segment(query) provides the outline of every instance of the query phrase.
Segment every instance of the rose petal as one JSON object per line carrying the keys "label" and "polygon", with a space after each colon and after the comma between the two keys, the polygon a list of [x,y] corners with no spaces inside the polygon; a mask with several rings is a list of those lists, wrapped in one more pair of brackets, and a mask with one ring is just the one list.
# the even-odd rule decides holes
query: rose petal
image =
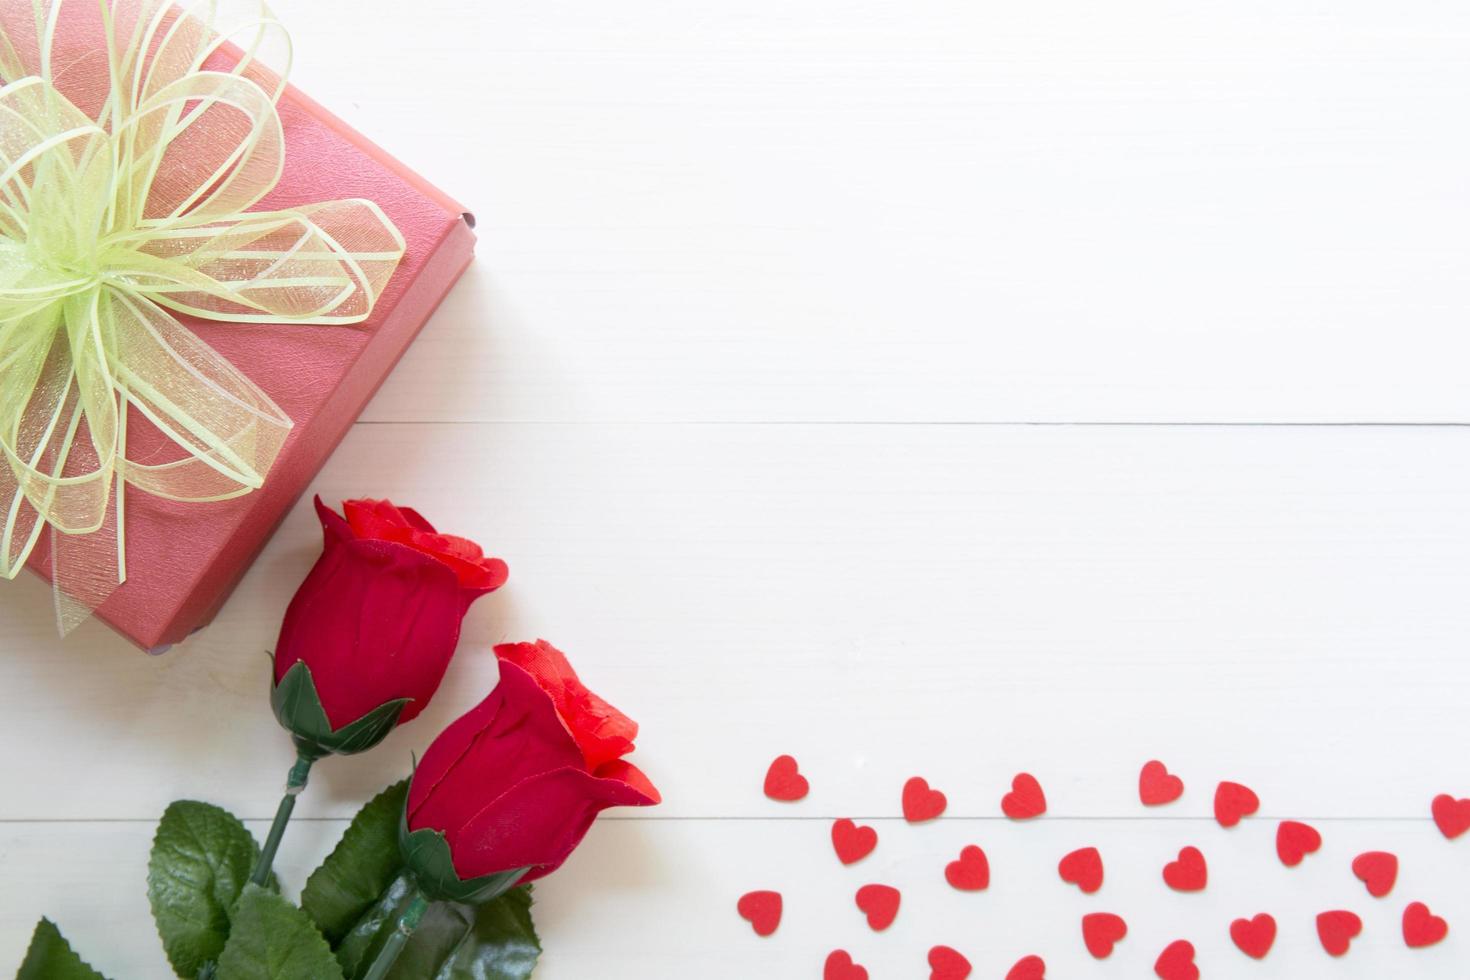
{"label": "rose petal", "polygon": [[329,543],[288,606],[276,650],[275,669],[278,681],[295,662],[304,661],[310,667],[321,703],[334,729],[339,729],[388,701],[410,697],[399,718],[400,723],[413,719],[426,706],[437,689],[457,645],[463,609],[458,583],[442,562],[391,542],[356,540],[330,544],[334,533],[325,519]]}
{"label": "rose petal", "polygon": [[638,730],[637,723],[586,687],[581,681],[563,653],[544,639],[531,643],[503,644],[495,647],[495,653],[504,662],[514,663],[530,673],[551,697],[559,714],[582,750],[589,770],[594,772],[604,765],[632,751]]}
{"label": "rose petal", "polygon": [[453,723],[430,746],[413,775],[408,802],[408,821],[411,829],[434,828],[449,834],[461,826],[479,810],[518,783],[533,776],[569,767],[584,768],[581,752],[561,722],[550,699],[531,676],[514,665],[502,665],[499,683],[480,704]]}
{"label": "rose petal", "polygon": [[560,866],[585,836],[598,813],[613,806],[650,806],[658,801],[621,779],[598,778],[574,767],[540,774],[517,784],[472,817],[457,833],[448,836],[456,870],[463,879],[531,865],[532,870],[521,879],[522,883],[537,880]]}

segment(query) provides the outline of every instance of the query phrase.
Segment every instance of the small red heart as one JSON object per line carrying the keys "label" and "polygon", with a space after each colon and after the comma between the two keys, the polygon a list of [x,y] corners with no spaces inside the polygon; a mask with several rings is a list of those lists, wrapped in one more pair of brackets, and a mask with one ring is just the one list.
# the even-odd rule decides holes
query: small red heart
{"label": "small red heart", "polygon": [[1225,781],[1218,785],[1214,801],[1215,816],[1220,826],[1227,828],[1236,826],[1242,818],[1256,813],[1259,808],[1259,799],[1253,791],[1241,784]]}
{"label": "small red heart", "polygon": [[1141,802],[1146,806],[1159,806],[1173,802],[1182,796],[1184,789],[1182,779],[1169,773],[1164,763],[1154,760],[1146,763],[1141,770],[1139,778],[1139,794]]}
{"label": "small red heart", "polygon": [[1398,859],[1393,853],[1379,851],[1360,854],[1352,863],[1353,874],[1365,884],[1370,895],[1381,898],[1389,894],[1395,884],[1398,871]]}
{"label": "small red heart", "polygon": [[1004,796],[1001,804],[1004,814],[1011,819],[1020,820],[1030,819],[1044,814],[1046,810],[1046,801],[1041,785],[1033,776],[1027,773],[1020,773],[1013,778],[1011,791]]}
{"label": "small red heart", "polygon": [[1115,944],[1127,935],[1127,924],[1120,916],[1110,913],[1092,913],[1082,916],[1082,929],[1084,942],[1089,952],[1094,958],[1101,959],[1108,957],[1113,951]]}
{"label": "small red heart", "polygon": [[1045,980],[1045,961],[1038,955],[1028,955],[1016,963],[1007,974],[1005,980]]}
{"label": "small red heart", "polygon": [[1423,948],[1437,943],[1444,939],[1448,933],[1448,923],[1442,918],[1432,914],[1426,905],[1420,902],[1414,902],[1406,907],[1402,919],[1402,930],[1405,943],[1409,948]]}
{"label": "small red heart", "polygon": [[1102,886],[1104,874],[1103,864],[1099,851],[1094,846],[1073,851],[1060,860],[1058,870],[1062,881],[1077,885],[1084,894],[1096,893]]}
{"label": "small red heart", "polygon": [[1320,913],[1315,920],[1320,941],[1325,951],[1336,958],[1348,952],[1351,943],[1362,931],[1362,921],[1357,915],[1349,911],[1336,910]]}
{"label": "small red heart", "polygon": [[1194,962],[1195,950],[1192,944],[1185,940],[1178,940],[1169,944],[1162,952],[1156,961],[1154,968],[1155,974],[1163,980],[1200,980],[1200,971]]}
{"label": "small red heart", "polygon": [[1277,925],[1273,917],[1266,913],[1261,913],[1250,919],[1241,918],[1233,921],[1230,927],[1230,933],[1232,940],[1241,951],[1252,958],[1261,959],[1267,955],[1274,943],[1277,931]]}
{"label": "small red heart", "polygon": [[764,793],[770,799],[783,802],[792,802],[800,800],[807,796],[809,789],[808,780],[800,774],[797,762],[790,754],[777,757],[771,764],[764,780]]}
{"label": "small red heart", "polygon": [[962,849],[958,859],[949,863],[945,870],[945,877],[948,883],[957,890],[966,891],[979,891],[988,888],[990,877],[990,871],[987,856],[979,846],[969,845]]}
{"label": "small red heart", "polygon": [[868,971],[863,967],[854,963],[848,953],[842,950],[837,950],[830,953],[825,962],[823,976],[824,980],[869,980]]}
{"label": "small red heart", "polygon": [[897,916],[901,899],[901,893],[893,887],[877,884],[869,884],[860,888],[856,894],[856,905],[866,915],[869,927],[875,931],[882,931],[889,927]]}
{"label": "small red heart", "polygon": [[946,946],[935,946],[928,952],[928,962],[931,968],[930,980],[964,980],[972,973],[972,965],[965,957],[955,950]]}
{"label": "small red heart", "polygon": [[1447,794],[1442,794],[1434,798],[1432,805],[1432,813],[1435,823],[1445,837],[1452,840],[1460,836],[1470,829],[1470,799],[1457,799]]}
{"label": "small red heart", "polygon": [[850,819],[843,818],[834,822],[831,831],[831,837],[834,850],[841,863],[845,865],[854,864],[870,854],[877,847],[878,835],[872,827],[860,826]]}
{"label": "small red heart", "polygon": [[1163,878],[1167,885],[1176,891],[1187,892],[1201,891],[1206,887],[1208,875],[1207,865],[1203,854],[1192,845],[1180,849],[1177,860],[1166,864],[1163,870]]}
{"label": "small red heart", "polygon": [[1279,824],[1276,837],[1276,849],[1281,862],[1288,867],[1295,867],[1303,861],[1305,855],[1316,852],[1322,845],[1321,835],[1316,829],[1304,823],[1288,820]]}
{"label": "small red heart", "polygon": [[911,823],[918,823],[938,818],[947,808],[947,799],[942,792],[930,788],[926,780],[920,777],[912,777],[904,785],[902,795],[902,807],[905,820]]}
{"label": "small red heart", "polygon": [[737,910],[740,916],[749,922],[757,936],[768,937],[775,932],[781,920],[783,903],[781,894],[774,891],[753,891],[738,899]]}

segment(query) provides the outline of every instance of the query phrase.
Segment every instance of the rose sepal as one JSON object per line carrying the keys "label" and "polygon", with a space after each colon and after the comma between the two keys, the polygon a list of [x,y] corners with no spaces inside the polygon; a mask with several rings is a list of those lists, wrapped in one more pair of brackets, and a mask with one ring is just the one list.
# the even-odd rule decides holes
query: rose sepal
{"label": "rose sepal", "polygon": [[330,754],[347,755],[363,752],[376,746],[394,729],[402,712],[412,699],[402,698],[386,702],[339,729],[334,730],[322,704],[309,667],[303,660],[290,667],[278,683],[273,683],[270,697],[272,709],[279,723],[291,734],[299,752],[312,758],[320,758]]}
{"label": "rose sepal", "polygon": [[469,879],[460,878],[454,866],[451,852],[446,836],[438,830],[423,828],[411,832],[407,829],[406,809],[399,830],[400,851],[406,866],[422,893],[432,901],[448,901],[477,905],[491,901],[513,888],[529,870],[530,866],[493,873]]}

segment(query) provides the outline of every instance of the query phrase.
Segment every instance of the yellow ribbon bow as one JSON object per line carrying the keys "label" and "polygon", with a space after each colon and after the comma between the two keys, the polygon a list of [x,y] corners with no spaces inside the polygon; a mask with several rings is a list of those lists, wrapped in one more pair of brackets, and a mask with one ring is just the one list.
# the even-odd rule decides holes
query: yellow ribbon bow
{"label": "yellow ribbon bow", "polygon": [[[273,211],[250,211],[277,184],[283,170],[284,136],[275,104],[285,87],[290,42],[263,2],[252,0],[244,20],[221,28],[217,1],[174,4],[166,0],[0,0],[0,452],[0,574],[12,579],[26,563],[46,525],[53,529],[54,578],[59,601],[63,632],[90,612],[126,577],[122,484],[178,501],[218,501],[260,488],[292,424],[261,389],[175,319],[170,310],[220,322],[350,324],[366,319],[405,251],[401,233],[372,201],[344,200]],[[178,447],[168,458],[131,459],[127,455],[130,406]],[[272,44],[286,52],[279,72],[264,65]]]}

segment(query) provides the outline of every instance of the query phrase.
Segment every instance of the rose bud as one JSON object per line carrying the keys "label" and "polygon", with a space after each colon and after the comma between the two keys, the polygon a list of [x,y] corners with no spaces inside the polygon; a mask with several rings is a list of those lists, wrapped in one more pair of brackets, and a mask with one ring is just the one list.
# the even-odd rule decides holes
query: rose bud
{"label": "rose bud", "polygon": [[498,646],[500,682],[482,703],[449,726],[429,747],[411,780],[401,835],[403,858],[429,899],[484,902],[516,884],[535,880],[559,868],[587,833],[598,812],[613,806],[646,806],[660,803],[659,794],[644,774],[620,757],[632,751],[638,725],[583,686],[561,653],[544,642]]}
{"label": "rose bud", "polygon": [[344,502],[345,519],[315,500],[324,533],[324,550],[287,608],[275,654],[272,705],[281,724],[292,733],[303,756],[361,752],[380,742],[395,726],[413,719],[426,707],[438,687],[458,643],[462,620],[472,602],[506,582],[508,566],[498,559],[485,557],[479,546],[466,539],[440,534],[417,512],[385,501],[355,500]]}

